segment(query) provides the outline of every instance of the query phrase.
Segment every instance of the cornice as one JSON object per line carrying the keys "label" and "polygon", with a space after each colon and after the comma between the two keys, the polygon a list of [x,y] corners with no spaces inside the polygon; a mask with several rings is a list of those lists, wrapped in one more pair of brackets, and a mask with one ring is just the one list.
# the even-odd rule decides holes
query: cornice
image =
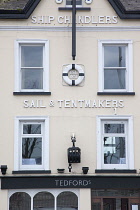
{"label": "cornice", "polygon": [[[57,31],[62,32],[71,32],[72,28],[72,27],[55,26],[0,26],[0,31],[32,31],[48,31],[53,32]],[[106,31],[136,31],[140,31],[140,26],[84,26],[77,26],[77,31],[80,32],[87,32]]]}

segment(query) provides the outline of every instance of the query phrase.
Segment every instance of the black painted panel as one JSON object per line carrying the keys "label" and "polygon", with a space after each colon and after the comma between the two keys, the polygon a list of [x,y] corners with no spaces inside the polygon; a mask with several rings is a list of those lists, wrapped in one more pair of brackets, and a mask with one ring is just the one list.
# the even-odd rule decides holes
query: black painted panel
{"label": "black painted panel", "polygon": [[140,177],[136,176],[90,176],[85,176],[36,176],[6,177],[1,177],[1,189],[32,189],[43,188],[41,189],[50,188],[86,188],[107,189],[127,189],[131,188],[136,189],[140,188]]}

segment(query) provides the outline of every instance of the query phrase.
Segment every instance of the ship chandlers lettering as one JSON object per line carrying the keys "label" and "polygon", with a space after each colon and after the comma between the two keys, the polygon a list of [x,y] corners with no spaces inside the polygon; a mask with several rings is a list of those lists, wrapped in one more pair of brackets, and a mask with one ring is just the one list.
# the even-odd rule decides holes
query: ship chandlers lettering
{"label": "ship chandlers lettering", "polygon": [[[113,23],[111,24],[116,24],[118,22],[117,17],[118,16],[96,16],[98,17],[94,16],[77,16],[76,21],[77,24],[109,24]],[[71,18],[70,16],[59,16],[58,19],[58,23],[62,24],[62,23],[66,24],[68,23],[72,23]]]}
{"label": "ship chandlers lettering", "polygon": [[[77,16],[76,19],[76,23],[79,24],[117,24],[118,22],[118,16],[106,16],[100,15],[102,16]],[[42,16],[32,16],[31,19],[31,23],[36,24],[49,24],[53,23],[57,21],[60,24],[71,24],[72,22],[72,17],[70,16],[57,16],[59,17],[51,16],[46,16],[40,15]]]}

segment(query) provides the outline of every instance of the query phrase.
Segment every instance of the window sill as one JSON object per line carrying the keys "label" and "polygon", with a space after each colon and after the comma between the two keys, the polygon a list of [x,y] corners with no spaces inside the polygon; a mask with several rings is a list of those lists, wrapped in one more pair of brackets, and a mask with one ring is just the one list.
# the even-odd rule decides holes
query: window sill
{"label": "window sill", "polygon": [[135,95],[135,92],[97,92],[97,95]]}
{"label": "window sill", "polygon": [[13,95],[51,95],[51,92],[13,92]]}
{"label": "window sill", "polygon": [[[76,10],[80,11],[84,11],[82,10],[86,11],[90,11],[92,9],[89,7],[76,7]],[[72,11],[72,7],[59,7],[58,10],[61,11]]]}
{"label": "window sill", "polygon": [[51,170],[22,170],[20,171],[12,171],[12,174],[51,174]]}
{"label": "window sill", "polygon": [[97,169],[96,168],[95,173],[137,173],[137,172],[134,168],[133,170],[129,169]]}

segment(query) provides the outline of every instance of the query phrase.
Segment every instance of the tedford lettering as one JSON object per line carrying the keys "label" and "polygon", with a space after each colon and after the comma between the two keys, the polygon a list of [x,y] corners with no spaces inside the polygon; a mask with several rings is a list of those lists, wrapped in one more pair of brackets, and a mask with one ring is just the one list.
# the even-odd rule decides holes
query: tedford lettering
{"label": "tedford lettering", "polygon": [[60,108],[123,108],[124,106],[124,101],[122,100],[55,100],[50,100],[48,103],[42,100],[24,100],[24,108],[40,108],[53,107],[58,106]]}
{"label": "tedford lettering", "polygon": [[91,184],[91,180],[79,180],[75,179],[77,180],[55,180],[56,186],[57,187],[69,187],[84,186],[85,187],[90,185]]}
{"label": "tedford lettering", "polygon": [[[79,24],[117,24],[118,22],[118,17],[116,16],[77,16],[76,19],[76,23]],[[71,24],[72,22],[72,17],[70,16],[57,16],[59,17],[51,16],[32,16],[31,19],[31,23],[36,24],[50,24],[54,22],[55,21],[56,21],[60,24]]]}

